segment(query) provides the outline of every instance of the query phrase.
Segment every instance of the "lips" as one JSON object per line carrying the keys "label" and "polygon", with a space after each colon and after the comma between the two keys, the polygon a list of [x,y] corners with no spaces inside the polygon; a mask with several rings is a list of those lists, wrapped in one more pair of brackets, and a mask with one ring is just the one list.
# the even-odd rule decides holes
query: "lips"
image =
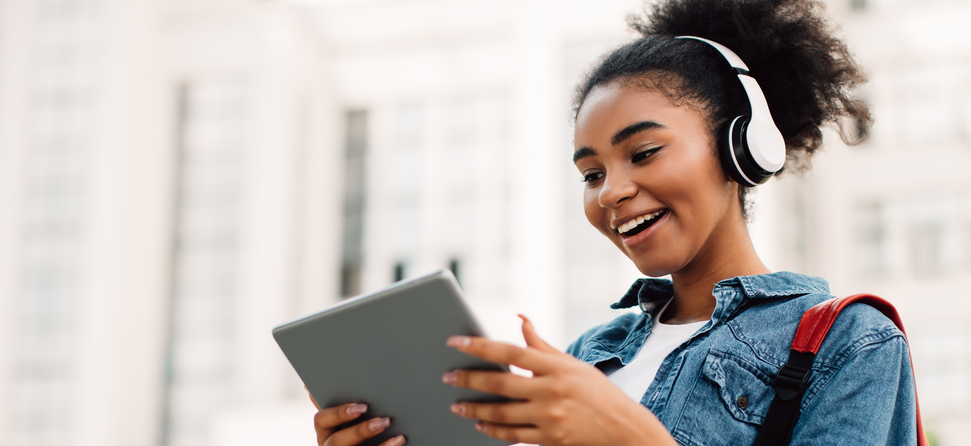
{"label": "lips", "polygon": [[621,225],[615,230],[623,237],[631,237],[649,228],[667,213],[666,209],[660,211],[636,217]]}

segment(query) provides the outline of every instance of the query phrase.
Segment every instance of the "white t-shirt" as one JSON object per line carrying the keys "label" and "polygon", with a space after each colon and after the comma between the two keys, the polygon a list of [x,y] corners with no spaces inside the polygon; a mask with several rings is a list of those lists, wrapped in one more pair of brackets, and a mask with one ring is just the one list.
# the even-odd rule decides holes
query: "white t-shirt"
{"label": "white t-shirt", "polygon": [[[660,323],[658,318],[653,325],[652,330],[631,362],[609,374],[608,379],[616,385],[635,401],[641,402],[643,396],[649,386],[654,379],[661,364],[666,356],[688,339],[708,321],[703,321],[684,324],[672,325]],[[663,314],[664,308],[657,315]]]}

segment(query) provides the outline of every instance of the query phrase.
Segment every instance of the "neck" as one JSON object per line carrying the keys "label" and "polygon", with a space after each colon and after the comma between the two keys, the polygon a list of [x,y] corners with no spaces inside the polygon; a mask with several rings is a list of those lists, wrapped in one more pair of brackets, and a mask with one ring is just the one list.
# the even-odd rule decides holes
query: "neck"
{"label": "neck", "polygon": [[744,220],[739,217],[738,221],[726,226],[726,230],[713,232],[708,242],[689,265],[672,274],[674,293],[674,299],[665,312],[665,323],[678,324],[708,320],[715,308],[716,302],[712,292],[715,285],[720,281],[737,276],[763,274],[771,272],[760,259],[749,236]]}

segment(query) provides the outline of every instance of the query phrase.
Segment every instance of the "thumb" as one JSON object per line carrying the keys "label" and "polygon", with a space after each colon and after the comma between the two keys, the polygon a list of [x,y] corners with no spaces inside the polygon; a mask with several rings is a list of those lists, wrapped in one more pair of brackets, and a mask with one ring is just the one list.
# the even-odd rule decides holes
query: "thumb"
{"label": "thumb", "polygon": [[525,315],[520,314],[518,315],[522,320],[522,332],[525,340],[528,347],[532,347],[545,352],[558,353],[560,351],[550,345],[538,335],[533,324]]}

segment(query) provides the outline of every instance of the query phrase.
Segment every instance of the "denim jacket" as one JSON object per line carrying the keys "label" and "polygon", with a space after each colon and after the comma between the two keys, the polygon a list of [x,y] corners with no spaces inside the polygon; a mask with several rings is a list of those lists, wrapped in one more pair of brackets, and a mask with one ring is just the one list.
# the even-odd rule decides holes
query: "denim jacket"
{"label": "denim jacket", "polygon": [[[681,445],[752,445],[774,395],[773,377],[786,360],[801,315],[814,305],[831,297],[826,280],[788,272],[736,277],[719,282],[712,291],[717,303],[709,322],[665,358],[640,402],[656,415]],[[889,319],[867,304],[851,304],[840,314],[816,357],[793,434],[792,445],[916,445],[916,396],[908,349],[904,336]],[[625,365],[632,360],[651,330],[656,311],[674,294],[670,280],[639,279],[613,308],[641,307],[641,314],[628,313],[585,333],[566,350],[582,361],[604,368],[612,360]]]}

